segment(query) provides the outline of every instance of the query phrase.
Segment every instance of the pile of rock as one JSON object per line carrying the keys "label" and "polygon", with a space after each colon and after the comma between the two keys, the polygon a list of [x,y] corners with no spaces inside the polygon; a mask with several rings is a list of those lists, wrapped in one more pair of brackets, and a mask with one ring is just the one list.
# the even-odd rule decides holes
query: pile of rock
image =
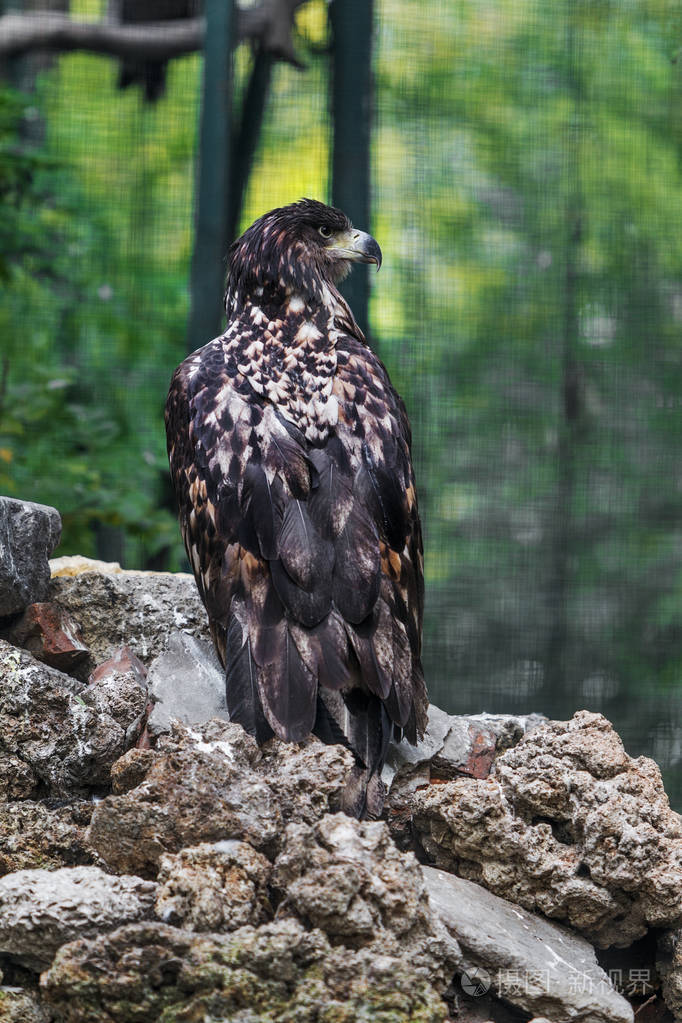
{"label": "pile of rock", "polygon": [[674,929],[682,924],[682,826],[668,805],[656,766],[646,758],[630,759],[606,720],[583,711],[568,722],[486,715],[454,718],[432,706],[427,734],[417,750],[404,743],[392,748],[383,778],[389,790],[384,821],[357,823],[337,811],[352,766],[349,751],[310,740],[296,746],[272,740],[261,748],[226,716],[223,677],[209,644],[204,613],[190,576],[130,572],[74,558],[46,564],[59,533],[55,511],[0,499],[0,968],[0,1020],[27,1023],[178,1023],[191,1020],[296,1023],[428,1023],[575,1019],[627,1023],[641,1005],[640,1019],[682,1019],[682,962]]}

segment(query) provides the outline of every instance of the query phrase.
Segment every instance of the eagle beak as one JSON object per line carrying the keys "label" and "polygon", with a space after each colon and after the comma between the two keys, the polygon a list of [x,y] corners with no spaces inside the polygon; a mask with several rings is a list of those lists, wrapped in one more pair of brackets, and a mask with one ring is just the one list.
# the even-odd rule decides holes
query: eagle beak
{"label": "eagle beak", "polygon": [[378,271],[381,267],[382,259],[381,249],[375,239],[367,233],[352,228],[351,230],[342,235],[337,236],[332,250],[340,257],[354,262],[375,263]]}

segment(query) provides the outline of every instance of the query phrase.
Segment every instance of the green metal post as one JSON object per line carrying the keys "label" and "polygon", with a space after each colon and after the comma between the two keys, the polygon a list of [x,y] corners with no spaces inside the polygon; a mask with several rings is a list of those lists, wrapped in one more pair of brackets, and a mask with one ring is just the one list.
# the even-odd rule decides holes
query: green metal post
{"label": "green metal post", "polygon": [[[334,0],[329,7],[333,40],[331,100],[333,123],[332,170],[332,204],[342,209],[359,229],[371,231],[370,215],[371,197],[370,151],[373,104],[372,48],[374,0]],[[362,330],[367,330],[369,290],[368,267],[355,267],[342,289]]]}
{"label": "green metal post", "polygon": [[191,304],[188,328],[188,351],[193,351],[219,334],[223,323],[222,305],[225,271],[225,255],[230,240],[227,236],[232,128],[232,50],[234,38],[234,0],[205,0],[206,32],[204,51],[204,68],[196,201],[195,239],[191,271]]}

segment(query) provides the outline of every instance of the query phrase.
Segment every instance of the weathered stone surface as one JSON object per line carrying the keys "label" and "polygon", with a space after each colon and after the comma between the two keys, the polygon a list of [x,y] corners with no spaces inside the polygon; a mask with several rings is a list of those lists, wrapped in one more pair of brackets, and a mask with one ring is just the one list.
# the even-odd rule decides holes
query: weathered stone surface
{"label": "weathered stone surface", "polygon": [[88,655],[89,651],[82,638],[78,625],[65,610],[50,602],[31,603],[26,609],[20,619],[7,630],[6,637],[12,644],[27,650],[38,660],[68,673],[77,667]]}
{"label": "weathered stone surface", "polygon": [[0,1023],[51,1023],[53,1016],[40,1003],[32,992],[20,988],[0,987]]}
{"label": "weathered stone surface", "polygon": [[124,730],[112,718],[89,707],[80,693],[82,687],[67,675],[37,661],[26,652],[0,640],[0,734],[3,740],[0,755],[0,798],[10,799],[31,798],[44,795],[71,795],[84,793],[108,784],[111,764],[126,750]]}
{"label": "weathered stone surface", "polygon": [[569,923],[601,947],[630,944],[651,926],[674,926],[682,920],[682,822],[670,809],[656,764],[647,758],[630,759],[608,721],[601,716],[582,711],[567,722],[550,722],[529,733],[520,743],[497,758],[488,780],[462,779],[417,790],[413,798],[414,822],[425,850],[436,864],[477,882],[513,902]]}
{"label": "weathered stone surface", "polygon": [[148,679],[149,691],[154,704],[147,722],[148,732],[153,736],[169,731],[172,719],[187,724],[203,723],[213,718],[228,720],[225,685],[225,673],[220,664],[211,643],[175,630],[169,635],[167,648],[151,663]]}
{"label": "weathered stone surface", "polygon": [[46,1002],[58,1010],[60,1023],[120,1023],[124,1020],[139,1023],[179,1023],[192,1020],[228,1020],[240,1023],[358,1023],[361,1019],[387,1023],[447,1023],[446,1007],[430,984],[407,961],[365,950],[333,949],[319,930],[309,930],[290,918],[256,928],[244,927],[228,935],[200,935],[161,924],[136,924],[121,928],[97,941],[77,941],[62,948],[40,982]]}
{"label": "weathered stone surface", "polygon": [[169,633],[175,629],[210,641],[205,610],[201,602],[193,577],[187,574],[124,571],[120,572],[87,571],[73,576],[56,576],[51,580],[50,589],[51,599],[71,614],[80,626],[84,640],[92,654],[84,669],[83,679],[98,664],[109,658],[122,646],[127,646],[147,665],[165,649]]}
{"label": "weathered stone surface", "polygon": [[661,981],[662,992],[665,1003],[673,1015],[676,1021],[682,1020],[682,931],[676,930],[662,933],[659,937],[656,964]]}
{"label": "weathered stone surface", "polygon": [[85,833],[93,808],[92,802],[84,801],[50,808],[43,803],[26,800],[21,802],[0,802],[0,875],[32,868],[55,869],[62,866],[82,865],[92,862],[92,853],[85,846]]}
{"label": "weathered stone surface", "polygon": [[276,848],[287,819],[311,821],[326,811],[337,808],[352,762],[351,754],[341,748],[326,746],[312,739],[301,747],[271,740],[266,753],[259,750],[254,740],[238,725],[216,720],[193,728],[173,724],[171,735],[162,737],[154,750],[131,751],[114,770],[117,793],[105,799],[96,806],[87,839],[111,869],[155,877],[161,855],[187,846],[233,838],[246,839],[258,849]]}
{"label": "weathered stone surface", "polygon": [[459,943],[465,958],[465,971],[472,974],[481,969],[487,971],[496,994],[527,1012],[544,1016],[549,1020],[588,1019],[596,1023],[632,1023],[633,1011],[629,1003],[613,989],[608,976],[598,964],[594,950],[585,940],[561,927],[503,900],[477,885],[434,868],[424,867],[423,872],[434,912]]}
{"label": "weathered stone surface", "polygon": [[0,618],[17,614],[31,603],[45,599],[48,590],[50,575],[48,558],[59,542],[61,534],[61,519],[56,509],[35,503],[0,497]]}
{"label": "weathered stone surface", "polygon": [[392,841],[385,822],[359,822],[342,814],[326,816],[313,826],[292,824],[287,827],[284,849],[277,858],[271,884],[282,896],[277,916],[291,914],[323,930],[334,945],[341,943],[352,948],[373,947],[378,954],[406,957],[414,968],[422,971],[439,990],[445,989],[462,957],[456,941],[433,919],[421,869],[413,854],[399,852]]}
{"label": "weathered stone surface", "polygon": [[147,672],[142,662],[126,647],[121,647],[111,658],[99,665],[91,675],[87,689],[83,692],[83,698],[100,713],[107,714],[124,729],[127,747],[133,745],[141,732],[148,708],[148,697],[146,677]]}
{"label": "weathered stone surface", "polygon": [[136,877],[113,877],[92,865],[54,870],[23,870],[0,878],[0,951],[30,969],[41,970],[48,966],[59,946],[76,938],[94,936],[128,922],[140,920],[151,912],[157,885]]}
{"label": "weathered stone surface", "polygon": [[108,574],[119,574],[124,571],[118,562],[107,562],[78,555],[68,555],[49,560],[50,572],[52,577],[71,577],[79,575],[85,572],[102,572]]}
{"label": "weathered stone surface", "polygon": [[158,894],[156,900],[156,914],[162,921],[194,931],[231,931],[248,924],[257,925],[272,919],[274,912],[269,900],[267,887],[271,872],[271,863],[247,843],[235,840],[227,840],[220,842],[183,849],[178,855],[164,854],[161,859]]}
{"label": "weathered stone surface", "polygon": [[405,741],[390,744],[382,779],[388,790],[384,815],[389,822],[392,836],[400,847],[410,847],[412,840],[413,795],[416,790],[433,782],[464,776],[483,778],[489,774],[494,759],[501,752],[513,745],[545,719],[539,715],[518,716],[485,714],[461,716],[450,715],[431,704],[428,711],[428,724],[424,737],[415,747]]}

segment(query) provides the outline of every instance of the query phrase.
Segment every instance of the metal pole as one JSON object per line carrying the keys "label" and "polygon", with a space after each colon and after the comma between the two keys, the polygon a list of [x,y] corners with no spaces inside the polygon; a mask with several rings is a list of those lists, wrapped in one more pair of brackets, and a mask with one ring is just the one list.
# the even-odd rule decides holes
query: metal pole
{"label": "metal pole", "polygon": [[231,179],[230,164],[232,130],[232,50],[234,38],[234,0],[205,0],[206,32],[204,51],[204,68],[196,201],[195,237],[191,271],[191,305],[188,326],[188,352],[205,344],[221,332],[223,321],[223,297],[226,251],[230,240],[227,236],[229,191]]}

